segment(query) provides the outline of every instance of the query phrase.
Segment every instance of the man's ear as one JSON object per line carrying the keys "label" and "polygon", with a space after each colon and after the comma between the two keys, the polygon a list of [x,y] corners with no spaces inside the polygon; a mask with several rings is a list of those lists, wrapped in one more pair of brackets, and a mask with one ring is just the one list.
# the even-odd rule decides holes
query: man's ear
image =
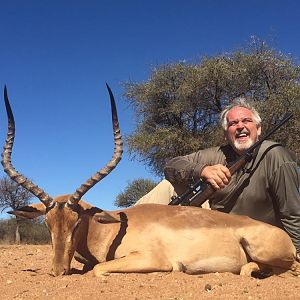
{"label": "man's ear", "polygon": [[46,208],[44,204],[40,203],[36,204],[34,204],[22,207],[16,210],[6,212],[12,214],[19,217],[29,219],[33,219],[40,216],[45,214],[46,212]]}
{"label": "man's ear", "polygon": [[115,223],[120,223],[121,221],[121,220],[116,218],[107,212],[103,211],[99,213],[96,213],[93,217],[94,220],[100,223],[106,224]]}
{"label": "man's ear", "polygon": [[261,126],[259,124],[259,127],[257,129],[257,135],[260,136],[261,134]]}

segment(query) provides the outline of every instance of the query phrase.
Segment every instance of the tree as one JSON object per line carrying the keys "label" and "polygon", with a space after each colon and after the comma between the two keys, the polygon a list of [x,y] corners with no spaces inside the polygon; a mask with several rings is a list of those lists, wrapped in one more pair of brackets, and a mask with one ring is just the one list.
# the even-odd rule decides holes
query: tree
{"label": "tree", "polygon": [[141,83],[125,82],[125,97],[135,111],[137,122],[136,130],[130,135],[126,136],[126,142],[132,158],[137,158],[151,168],[157,175],[162,176],[163,168],[167,160],[178,155],[184,155],[207,147],[219,145],[223,140],[223,133],[218,123],[220,111],[235,98],[239,96],[245,96],[255,104],[263,119],[263,129],[265,133],[278,118],[288,111],[294,113],[294,118],[288,122],[288,135],[286,127],[278,131],[272,138],[278,140],[296,153],[300,163],[300,137],[299,133],[300,121],[300,66],[290,57],[270,48],[265,42],[254,38],[246,49],[213,57],[203,57],[199,63],[176,63],[163,65],[153,69],[150,78],[145,82]]}
{"label": "tree", "polygon": [[[12,180],[8,177],[6,176],[0,179],[0,205],[1,211],[2,213],[5,209],[10,208],[13,210],[18,209],[23,206],[28,205],[32,197],[33,197],[32,194]],[[17,225],[16,228],[15,237],[15,241],[18,245],[19,244],[21,240],[20,234],[19,232],[20,220],[17,216],[16,218]]]}
{"label": "tree", "polygon": [[117,197],[114,204],[118,207],[129,207],[135,204],[140,198],[146,194],[151,190],[157,185],[157,183],[151,180],[147,179],[136,179],[129,183],[123,192],[120,193]]}

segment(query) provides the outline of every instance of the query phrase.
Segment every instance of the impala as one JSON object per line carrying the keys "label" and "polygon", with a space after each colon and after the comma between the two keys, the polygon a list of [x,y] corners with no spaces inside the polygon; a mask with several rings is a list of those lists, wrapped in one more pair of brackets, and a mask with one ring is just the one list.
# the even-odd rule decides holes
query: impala
{"label": "impala", "polygon": [[72,194],[64,195],[53,198],[24,176],[15,170],[11,162],[11,156],[15,134],[15,123],[5,86],[4,97],[8,119],[8,126],[7,137],[2,156],[2,164],[7,175],[33,194],[39,199],[40,203],[29,205],[9,213],[26,218],[34,218],[41,215],[45,215],[45,221],[50,231],[53,249],[52,274],[56,276],[70,273],[71,261],[75,253],[75,258],[84,263],[86,269],[93,268],[96,276],[112,272],[129,272],[180,271],[192,274],[215,272],[230,272],[250,276],[253,271],[261,271],[268,269],[276,274],[296,276],[300,275],[300,268],[296,258],[296,250],[289,236],[282,229],[242,216],[236,216],[194,207],[172,206],[153,204],[142,204],[130,208],[113,211],[105,211],[83,201],[82,196],[97,183],[114,169],[121,158],[123,149],[114,97],[109,87],[107,86],[111,102],[114,137],[114,153],[112,158],[107,164],[84,183]]}

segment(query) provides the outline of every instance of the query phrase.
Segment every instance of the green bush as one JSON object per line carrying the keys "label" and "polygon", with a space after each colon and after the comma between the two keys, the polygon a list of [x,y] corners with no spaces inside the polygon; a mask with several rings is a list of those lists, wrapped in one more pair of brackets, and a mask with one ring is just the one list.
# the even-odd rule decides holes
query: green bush
{"label": "green bush", "polygon": [[[50,234],[43,220],[25,220],[21,219],[19,222],[19,230],[22,244],[47,244],[51,242]],[[0,243],[5,244],[11,244],[15,243],[15,236],[17,225],[17,220],[14,218],[8,219],[0,220]]]}

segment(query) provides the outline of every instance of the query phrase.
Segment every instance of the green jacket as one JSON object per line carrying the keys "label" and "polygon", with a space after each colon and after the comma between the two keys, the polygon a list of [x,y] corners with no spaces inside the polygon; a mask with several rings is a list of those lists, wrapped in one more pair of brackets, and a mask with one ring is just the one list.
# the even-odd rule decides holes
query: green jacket
{"label": "green jacket", "polygon": [[[246,215],[254,219],[262,221],[279,227],[285,230],[290,236],[298,252],[300,252],[300,204],[299,185],[300,181],[295,158],[292,153],[279,144],[271,141],[264,141],[261,146],[254,160],[246,164],[244,168],[233,174],[230,182],[225,188],[218,191],[209,199],[211,208],[224,212],[241,215]],[[207,165],[211,165],[220,164],[227,165],[235,161],[238,156],[230,146],[226,145],[202,150],[186,156],[177,157],[169,161],[164,169],[166,179],[170,181],[174,187],[176,192],[180,194],[187,189],[188,185],[194,183],[200,179],[201,170]]]}

